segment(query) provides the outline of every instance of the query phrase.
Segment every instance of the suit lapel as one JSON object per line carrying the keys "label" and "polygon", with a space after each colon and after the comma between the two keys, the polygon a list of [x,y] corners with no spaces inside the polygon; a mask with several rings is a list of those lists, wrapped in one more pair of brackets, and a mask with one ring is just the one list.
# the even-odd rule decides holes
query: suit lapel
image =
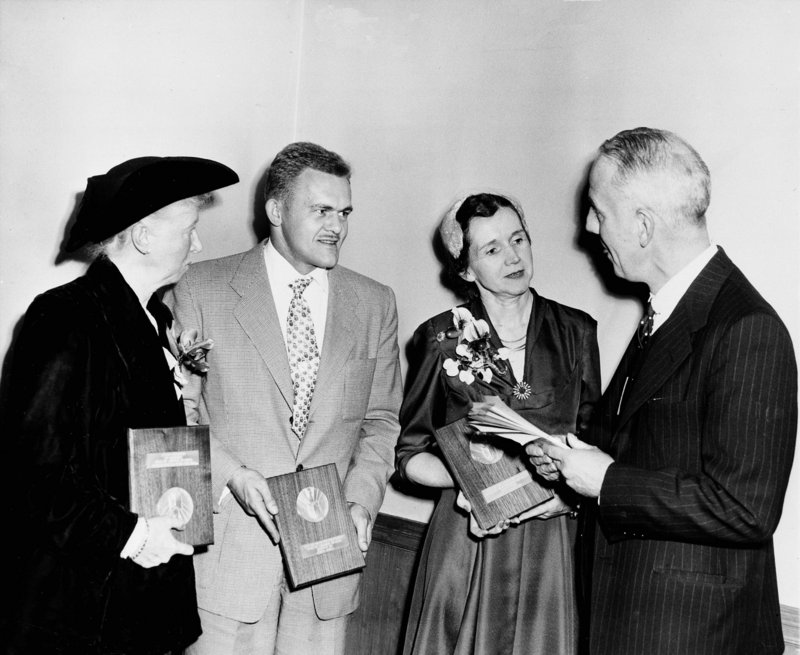
{"label": "suit lapel", "polygon": [[329,293],[325,335],[315,389],[311,402],[310,415],[314,414],[319,398],[335,381],[349,357],[357,337],[354,331],[354,317],[358,299],[352,289],[344,283],[338,269],[334,268],[329,271]]}
{"label": "suit lapel", "polygon": [[668,320],[655,334],[643,362],[638,378],[633,385],[628,398],[624,400],[618,424],[620,426],[624,425],[631,417],[671,376],[682,362],[690,355],[692,350],[690,324],[685,308],[680,302]]}
{"label": "suit lapel", "polygon": [[733,265],[720,247],[717,252],[692,283],[670,316],[654,335],[642,366],[639,376],[632,389],[629,398],[624,402],[616,427],[616,434],[632,417],[674,373],[681,364],[691,355],[693,346],[693,335],[706,325],[709,312],[723,282],[729,274]]}
{"label": "suit lapel", "polygon": [[232,288],[241,296],[241,300],[234,310],[235,317],[261,356],[286,403],[291,407],[293,400],[293,391],[287,353],[267,275],[263,252],[263,244],[260,244],[246,254],[230,282]]}

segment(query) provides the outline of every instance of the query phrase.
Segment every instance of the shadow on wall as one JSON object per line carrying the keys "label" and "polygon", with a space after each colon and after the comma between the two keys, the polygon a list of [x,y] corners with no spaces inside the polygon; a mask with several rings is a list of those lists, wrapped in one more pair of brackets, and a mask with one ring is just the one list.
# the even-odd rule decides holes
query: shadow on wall
{"label": "shadow on wall", "polygon": [[63,228],[62,238],[59,247],[59,251],[55,257],[54,264],[59,265],[68,260],[79,261],[88,265],[92,260],[86,249],[82,248],[74,252],[67,252],[66,246],[70,233],[74,225],[84,195],[83,191],[75,194],[73,207]]}
{"label": "shadow on wall", "polygon": [[[0,425],[8,425],[10,406],[10,390],[8,381],[13,360],[13,355],[18,337],[24,320],[24,316],[18,319],[13,329],[10,344],[0,367]],[[3,449],[8,440],[4,438]]]}
{"label": "shadow on wall", "polygon": [[[470,285],[456,275],[448,265],[450,257],[441,238],[438,227],[448,209],[439,216],[431,235],[430,240],[431,247],[440,265],[439,281],[441,285],[456,296],[456,304],[461,304],[469,300],[469,291]],[[425,500],[437,500],[441,490],[416,484],[406,481],[395,472],[391,477],[390,483],[395,490],[405,495]],[[404,348],[406,360],[413,367],[416,360],[412,338],[405,343]]]}
{"label": "shadow on wall", "polygon": [[[10,392],[8,380],[14,357],[15,347],[25,318],[24,313],[17,321],[13,328],[9,346],[0,366],[0,425],[7,425],[10,400],[9,396]],[[75,193],[72,207],[62,229],[62,235],[57,254],[53,262],[57,266],[68,260],[78,261],[87,264],[91,261],[85,250],[80,250],[74,253],[67,252],[65,248],[69,234],[75,221],[84,192]]]}
{"label": "shadow on wall", "polygon": [[[441,238],[438,228],[439,223],[445,215],[441,214],[430,237],[431,247],[440,265],[439,283],[456,297],[456,304],[466,303],[470,298],[471,284],[466,282],[458,276],[448,264],[451,258]],[[414,362],[413,337],[406,342],[404,349],[406,360],[410,364]]]}
{"label": "shadow on wall", "polygon": [[270,165],[266,165],[261,173],[255,186],[252,202],[252,221],[251,226],[258,242],[262,241],[268,237],[270,232],[270,224],[266,214],[265,204],[266,205],[265,195],[267,178]]}

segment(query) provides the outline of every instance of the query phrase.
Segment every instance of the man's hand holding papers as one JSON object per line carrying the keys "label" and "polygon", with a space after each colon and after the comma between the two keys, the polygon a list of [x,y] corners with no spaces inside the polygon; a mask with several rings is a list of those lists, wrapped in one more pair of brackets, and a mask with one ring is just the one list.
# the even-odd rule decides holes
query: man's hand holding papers
{"label": "man's hand holding papers", "polygon": [[474,402],[467,417],[472,428],[480,432],[511,440],[524,447],[539,476],[551,482],[559,480],[560,474],[553,460],[546,455],[542,446],[548,444],[554,448],[568,448],[566,436],[550,435],[525,419],[509,407],[498,396],[484,396],[484,402]]}
{"label": "man's hand holding papers", "polygon": [[613,458],[598,448],[585,443],[570,433],[567,437],[568,448],[559,448],[540,440],[530,444],[525,448],[538,472],[542,470],[551,471],[554,466],[569,487],[583,496],[593,498],[599,498],[602,485],[607,469],[614,462]]}

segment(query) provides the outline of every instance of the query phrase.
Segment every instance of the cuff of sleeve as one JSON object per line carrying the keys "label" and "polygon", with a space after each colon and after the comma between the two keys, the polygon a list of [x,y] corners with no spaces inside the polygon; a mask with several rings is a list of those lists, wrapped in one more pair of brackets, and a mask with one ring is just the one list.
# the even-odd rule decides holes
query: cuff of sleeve
{"label": "cuff of sleeve", "polygon": [[223,487],[218,500],[218,505],[221,506],[226,499],[232,495],[232,493],[228,487],[228,483],[233,476],[233,473],[237,470],[241,468],[247,468],[245,464],[241,464],[236,470],[235,468],[232,474],[228,477],[224,486]]}
{"label": "cuff of sleeve", "polygon": [[185,417],[186,419],[187,425],[191,426],[195,425],[199,425],[200,419],[200,414],[198,404],[196,399],[184,397],[183,400]]}
{"label": "cuff of sleeve", "polygon": [[368,508],[364,507],[361,503],[354,501],[347,501],[348,507],[352,506],[353,505],[358,505],[362,507],[364,509],[368,516],[369,522],[370,520],[370,525],[374,525],[374,519],[372,515],[372,511],[371,513]]}
{"label": "cuff of sleeve", "polygon": [[136,553],[144,542],[147,535],[145,520],[140,517],[137,521],[133,531],[120,554],[120,558],[129,558],[132,554]]}
{"label": "cuff of sleeve", "polygon": [[235,472],[240,468],[245,467],[242,463],[231,458],[226,458],[225,461],[218,464],[218,468],[214,469],[213,461],[213,452],[212,455],[212,498],[216,500],[216,504],[215,512],[222,502],[230,493],[227,485]]}
{"label": "cuff of sleeve", "polygon": [[383,496],[380,492],[372,493],[370,489],[365,486],[356,491],[356,485],[349,484],[346,480],[344,486],[344,497],[348,503],[355,503],[360,505],[366,510],[370,517],[376,516],[380,509],[382,502]]}
{"label": "cuff of sleeve", "polygon": [[601,498],[605,496],[607,498],[610,491],[611,485],[613,485],[614,472],[617,466],[617,462],[612,462],[607,468],[599,491],[597,497],[597,506],[601,507]]}

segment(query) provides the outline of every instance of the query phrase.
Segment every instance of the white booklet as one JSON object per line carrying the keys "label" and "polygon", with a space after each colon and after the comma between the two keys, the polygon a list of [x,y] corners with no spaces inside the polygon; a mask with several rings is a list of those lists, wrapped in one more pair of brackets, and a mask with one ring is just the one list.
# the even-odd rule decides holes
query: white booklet
{"label": "white booklet", "polygon": [[498,396],[484,396],[483,402],[477,402],[473,403],[468,416],[468,421],[471,427],[478,431],[514,441],[523,446],[538,439],[543,439],[560,447],[569,448],[563,437],[548,434],[510,408]]}

